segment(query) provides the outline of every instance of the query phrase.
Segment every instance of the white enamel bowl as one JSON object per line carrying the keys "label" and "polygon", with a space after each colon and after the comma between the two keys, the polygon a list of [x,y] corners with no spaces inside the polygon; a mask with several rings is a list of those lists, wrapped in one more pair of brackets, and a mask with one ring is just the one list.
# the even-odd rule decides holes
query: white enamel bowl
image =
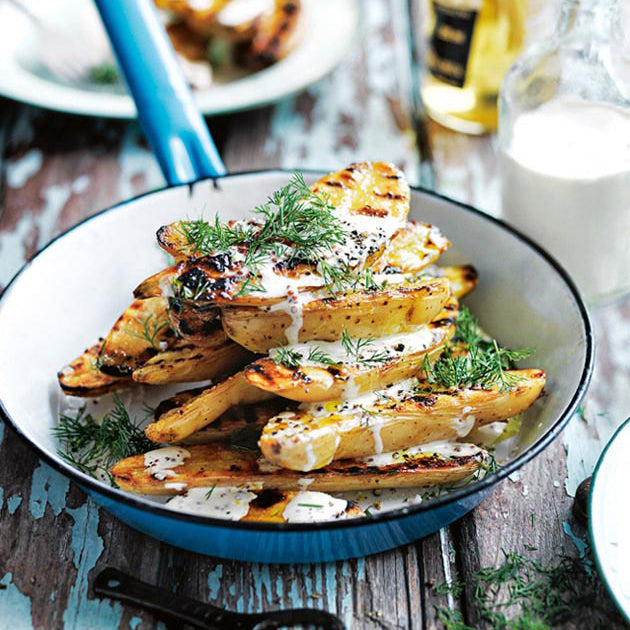
{"label": "white enamel bowl", "polygon": [[139,281],[164,266],[164,255],[155,243],[155,231],[162,225],[181,218],[212,217],[217,211],[223,219],[240,218],[288,180],[289,173],[278,171],[229,175],[215,184],[210,180],[151,193],[101,212],[54,241],[21,270],[0,300],[0,403],[9,422],[53,466],[81,484],[109,510],[138,529],[176,545],[222,557],[266,561],[319,561],[364,555],[399,545],[436,531],[474,507],[494,484],[537,454],[557,436],[584,395],[592,370],[593,340],[587,312],[570,278],[546,253],[498,221],[471,208],[422,190],[413,190],[411,217],[436,224],[454,245],[443,259],[451,263],[472,263],[480,273],[479,287],[465,300],[485,328],[508,348],[534,347],[536,351],[527,364],[547,370],[548,380],[545,397],[527,413],[510,462],[495,474],[438,500],[359,519],[321,524],[266,524],[233,522],[175,513],[149,501],[111,488],[71,468],[56,453],[57,445],[51,435],[60,396],[55,373],[105,332],[131,300],[132,291]]}

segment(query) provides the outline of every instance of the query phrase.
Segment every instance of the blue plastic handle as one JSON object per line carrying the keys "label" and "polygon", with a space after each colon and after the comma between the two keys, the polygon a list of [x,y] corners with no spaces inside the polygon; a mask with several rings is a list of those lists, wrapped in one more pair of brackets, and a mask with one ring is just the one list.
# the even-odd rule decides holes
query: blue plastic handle
{"label": "blue plastic handle", "polygon": [[151,147],[169,184],[189,183],[202,178],[222,176],[226,171],[205,123],[194,102],[191,92],[151,0],[94,0],[96,4],[136,105],[140,122]]}

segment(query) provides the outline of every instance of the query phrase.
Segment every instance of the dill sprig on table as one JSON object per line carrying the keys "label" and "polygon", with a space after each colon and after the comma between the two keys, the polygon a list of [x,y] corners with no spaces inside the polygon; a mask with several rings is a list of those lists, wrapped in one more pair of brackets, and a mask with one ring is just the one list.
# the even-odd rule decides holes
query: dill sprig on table
{"label": "dill sprig on table", "polygon": [[[468,625],[459,612],[442,607],[437,607],[438,616],[447,630],[477,630],[488,627],[498,630],[551,630],[559,625],[577,621],[584,612],[592,613],[594,602],[593,592],[598,588],[596,575],[592,570],[592,562],[587,558],[560,556],[556,565],[546,567],[536,561],[514,552],[508,553],[502,549],[503,562],[495,567],[485,567],[476,572],[467,581],[441,585],[436,588],[438,594],[451,593],[458,598],[469,588],[482,624]],[[596,627],[602,629],[607,627],[602,620]],[[598,612],[608,617],[607,611],[600,608]],[[515,606],[521,607],[521,611],[515,610]]]}
{"label": "dill sprig on table", "polygon": [[69,463],[83,472],[92,476],[103,474],[108,476],[113,486],[114,484],[109,468],[121,459],[146,452],[156,445],[146,437],[143,430],[130,417],[124,405],[118,396],[114,395],[114,406],[99,422],[83,407],[77,411],[76,415],[61,414],[59,422],[52,430],[52,434],[62,445],[56,452]]}
{"label": "dill sprig on table", "polygon": [[532,354],[532,349],[512,350],[501,348],[495,340],[483,338],[477,321],[466,307],[462,307],[457,319],[455,335],[452,342],[448,344],[439,359],[433,365],[427,355],[423,363],[423,371],[430,384],[449,389],[476,388],[486,389],[498,385],[501,392],[514,388],[520,380],[519,376],[508,372],[513,363]]}

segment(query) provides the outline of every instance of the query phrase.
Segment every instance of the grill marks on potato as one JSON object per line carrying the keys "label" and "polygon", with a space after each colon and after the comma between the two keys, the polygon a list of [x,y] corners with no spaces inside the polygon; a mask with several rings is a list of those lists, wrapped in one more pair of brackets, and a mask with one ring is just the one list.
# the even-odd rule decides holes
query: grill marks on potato
{"label": "grill marks on potato", "polygon": [[181,465],[171,469],[175,474],[164,480],[158,480],[145,468],[143,455],[120,460],[111,470],[118,485],[125,490],[147,494],[174,494],[173,489],[166,487],[167,483],[185,484],[182,489],[197,487],[232,486],[247,485],[281,491],[300,490],[307,486],[309,490],[328,492],[360,489],[410,487],[456,482],[470,476],[478,470],[483,460],[482,450],[477,456],[445,457],[431,452],[412,455],[394,463],[383,466],[374,465],[356,460],[343,460],[321,469],[305,474],[271,466],[261,458],[259,453],[237,450],[224,443],[187,446],[190,456]]}

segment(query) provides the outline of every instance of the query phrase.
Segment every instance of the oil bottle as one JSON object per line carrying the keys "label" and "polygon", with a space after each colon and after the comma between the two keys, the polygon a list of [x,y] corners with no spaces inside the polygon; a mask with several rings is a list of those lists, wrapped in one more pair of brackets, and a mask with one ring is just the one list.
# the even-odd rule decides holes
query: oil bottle
{"label": "oil bottle", "polygon": [[495,130],[497,126],[497,99],[503,76],[522,49],[524,44],[527,15],[527,0],[430,0],[425,22],[426,44],[422,96],[428,114],[435,120],[448,127],[465,133],[480,134]]}

